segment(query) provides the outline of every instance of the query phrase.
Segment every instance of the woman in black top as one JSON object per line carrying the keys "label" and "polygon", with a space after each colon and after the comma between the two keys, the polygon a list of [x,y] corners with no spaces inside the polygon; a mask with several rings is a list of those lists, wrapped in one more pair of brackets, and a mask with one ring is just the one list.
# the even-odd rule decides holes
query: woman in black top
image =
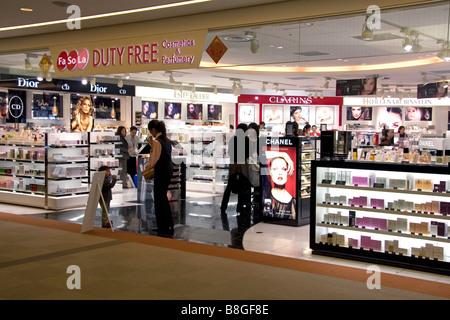
{"label": "woman in black top", "polygon": [[151,120],[148,125],[148,129],[152,137],[150,140],[151,151],[149,163],[146,165],[146,169],[154,168],[155,173],[154,180],[154,190],[155,212],[157,227],[157,231],[165,234],[173,232],[173,227],[174,227],[171,209],[167,194],[168,189],[173,173],[174,168],[171,157],[172,145],[166,134],[166,128],[164,122],[156,120]]}
{"label": "woman in black top", "polygon": [[120,138],[119,151],[120,159],[119,157],[120,174],[120,178],[122,181],[122,186],[123,188],[127,188],[127,162],[130,157],[129,151],[131,150],[126,139],[126,128],[123,126],[119,126],[116,133]]}

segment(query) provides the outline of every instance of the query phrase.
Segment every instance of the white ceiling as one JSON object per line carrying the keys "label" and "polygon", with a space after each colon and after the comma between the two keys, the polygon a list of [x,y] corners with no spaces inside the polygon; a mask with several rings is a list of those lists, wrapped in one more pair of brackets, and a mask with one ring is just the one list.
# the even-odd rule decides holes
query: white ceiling
{"label": "white ceiling", "polygon": [[[425,61],[436,56],[441,47],[437,40],[448,40],[449,26],[449,0],[435,5],[386,11],[381,12],[381,29],[374,31],[375,37],[373,41],[364,41],[360,39],[363,24],[365,20],[364,15],[336,17],[328,19],[284,23],[210,32],[205,42],[205,50],[216,35],[222,38],[229,49],[219,63],[235,66],[271,67],[278,72],[234,71],[229,68],[218,69],[207,54],[203,55],[200,69],[178,70],[173,72],[174,78],[187,89],[193,84],[198,88],[211,88],[215,85],[221,90],[230,90],[233,83],[232,79],[239,79],[243,87],[242,93],[260,91],[263,82],[268,82],[267,90],[273,90],[275,82],[288,93],[292,90],[321,90],[326,95],[334,95],[335,79],[353,79],[379,75],[378,87],[389,85],[392,92],[396,85],[400,85],[400,90],[407,88],[414,88],[423,81],[422,72],[426,72],[428,81],[437,81],[450,78],[450,63],[442,62],[424,66],[395,69],[373,69],[372,65],[409,60]],[[40,1],[19,0],[2,3],[2,13],[1,27],[16,25],[18,20],[30,23],[68,18],[63,5],[55,5],[55,1],[44,0]],[[242,7],[244,2],[239,0],[216,0],[193,5],[104,19],[92,20],[83,22],[83,28],[92,27],[154,19]],[[109,12],[148,6],[150,2],[133,0],[121,1],[95,1],[95,7],[88,6],[92,1],[78,0],[77,4],[82,10],[82,16],[101,13],[107,8]],[[168,86],[168,75],[164,72],[132,74],[124,83],[160,86]],[[23,68],[25,53],[0,55],[0,67],[3,74],[7,68],[11,74],[30,72]],[[415,53],[405,53],[401,46],[403,37],[402,28],[408,28],[418,32],[422,51]],[[226,41],[225,36],[242,36],[248,31],[256,33],[260,48],[257,53],[250,52],[250,42]],[[42,28],[0,32],[0,38],[45,32]],[[39,51],[31,55],[34,73],[38,71],[37,65],[44,51]],[[368,68],[361,71],[331,71],[338,66]],[[245,0],[245,6],[283,1]],[[66,25],[46,27],[45,31],[62,31]],[[320,72],[309,72],[305,67],[328,67]],[[34,10],[31,14],[21,12],[18,8],[31,6]],[[165,0],[151,1],[151,6],[171,2]],[[331,78],[329,89],[323,88],[326,76]],[[284,72],[284,67],[304,68],[291,72]],[[104,81],[117,81],[114,75],[105,77]],[[214,67],[203,67],[207,62]]]}

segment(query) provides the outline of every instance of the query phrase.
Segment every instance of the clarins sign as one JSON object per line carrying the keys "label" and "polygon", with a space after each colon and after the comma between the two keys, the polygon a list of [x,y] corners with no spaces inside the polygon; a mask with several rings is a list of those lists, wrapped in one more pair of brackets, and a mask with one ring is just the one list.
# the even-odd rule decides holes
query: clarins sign
{"label": "clarins sign", "polygon": [[313,100],[312,98],[308,97],[289,97],[275,96],[271,96],[269,97],[269,101],[270,103],[281,104],[312,104]]}
{"label": "clarins sign", "polygon": [[54,59],[56,77],[104,74],[126,73],[150,71],[181,69],[197,68],[200,62],[207,30],[201,30],[182,33],[159,35],[111,40],[61,46],[50,47],[51,54]]}

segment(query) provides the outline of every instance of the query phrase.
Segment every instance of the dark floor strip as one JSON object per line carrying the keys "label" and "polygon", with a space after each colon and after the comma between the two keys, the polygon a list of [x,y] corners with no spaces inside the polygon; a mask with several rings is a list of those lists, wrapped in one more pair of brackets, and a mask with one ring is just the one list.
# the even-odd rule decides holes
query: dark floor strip
{"label": "dark floor strip", "polygon": [[125,242],[118,240],[111,241],[75,248],[59,251],[41,255],[33,256],[25,258],[10,261],[0,262],[0,269],[3,268],[20,265],[23,264],[30,263],[56,258],[67,255],[80,253],[92,250],[100,249],[121,244]]}

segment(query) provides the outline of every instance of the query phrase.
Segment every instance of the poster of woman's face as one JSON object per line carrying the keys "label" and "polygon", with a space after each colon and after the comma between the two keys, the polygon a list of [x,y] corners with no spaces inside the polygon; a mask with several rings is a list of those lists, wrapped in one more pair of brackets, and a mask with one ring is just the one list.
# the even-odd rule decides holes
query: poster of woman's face
{"label": "poster of woman's face", "polygon": [[386,107],[384,108],[378,108],[379,110],[379,122],[380,126],[386,126],[390,129],[398,129],[402,124],[403,115],[403,111],[402,108],[398,107]]}
{"label": "poster of woman's face", "polygon": [[180,119],[181,117],[181,103],[165,102],[164,118],[167,119]]}
{"label": "poster of woman's face", "polygon": [[336,96],[359,95],[376,95],[377,83],[377,78],[372,77],[370,78],[359,79],[345,80],[336,80]]}
{"label": "poster of woman's face", "polygon": [[274,105],[266,105],[264,106],[263,115],[263,121],[267,124],[280,124],[284,122],[283,115],[283,108],[282,106]]}
{"label": "poster of woman's face", "polygon": [[292,147],[278,146],[273,148],[269,145],[265,151],[272,152],[276,152],[277,156],[271,157],[267,164],[269,169],[268,171],[267,182],[263,184],[262,192],[263,202],[263,215],[270,217],[288,219],[296,219],[296,197],[297,193],[296,188],[296,175],[295,170],[291,173],[289,169],[290,164],[296,164],[296,148]]}
{"label": "poster of woman's face", "polygon": [[448,86],[447,88],[448,83],[445,81],[440,81],[442,82],[429,83],[425,84],[421,84],[417,86],[417,98],[443,98],[447,96],[448,90]]}
{"label": "poster of woman's face", "polygon": [[432,108],[430,107],[418,107],[408,106],[410,107],[406,107],[405,118],[406,121],[432,121]]}
{"label": "poster of woman's face", "polygon": [[316,107],[316,124],[334,124],[334,109],[335,108],[331,107],[319,106],[321,107]]}
{"label": "poster of woman's face", "polygon": [[372,107],[350,106],[352,107],[347,107],[347,120],[350,121],[371,121],[372,119]]}
{"label": "poster of woman's face", "polygon": [[0,119],[6,119],[8,116],[8,108],[7,97],[7,93],[5,92],[0,92]]}
{"label": "poster of woman's face", "polygon": [[142,117],[148,119],[157,119],[158,115],[158,102],[150,101],[142,101]]}
{"label": "poster of woman's face", "polygon": [[187,119],[194,120],[202,120],[202,104],[198,104],[188,103],[187,106]]}
{"label": "poster of woman's face", "polygon": [[211,104],[209,105],[208,106],[208,120],[222,120],[222,106],[220,105],[215,105]]}
{"label": "poster of woman's face", "polygon": [[305,124],[309,122],[309,107],[301,106],[290,106],[290,120],[298,123],[300,128],[302,128]]}

